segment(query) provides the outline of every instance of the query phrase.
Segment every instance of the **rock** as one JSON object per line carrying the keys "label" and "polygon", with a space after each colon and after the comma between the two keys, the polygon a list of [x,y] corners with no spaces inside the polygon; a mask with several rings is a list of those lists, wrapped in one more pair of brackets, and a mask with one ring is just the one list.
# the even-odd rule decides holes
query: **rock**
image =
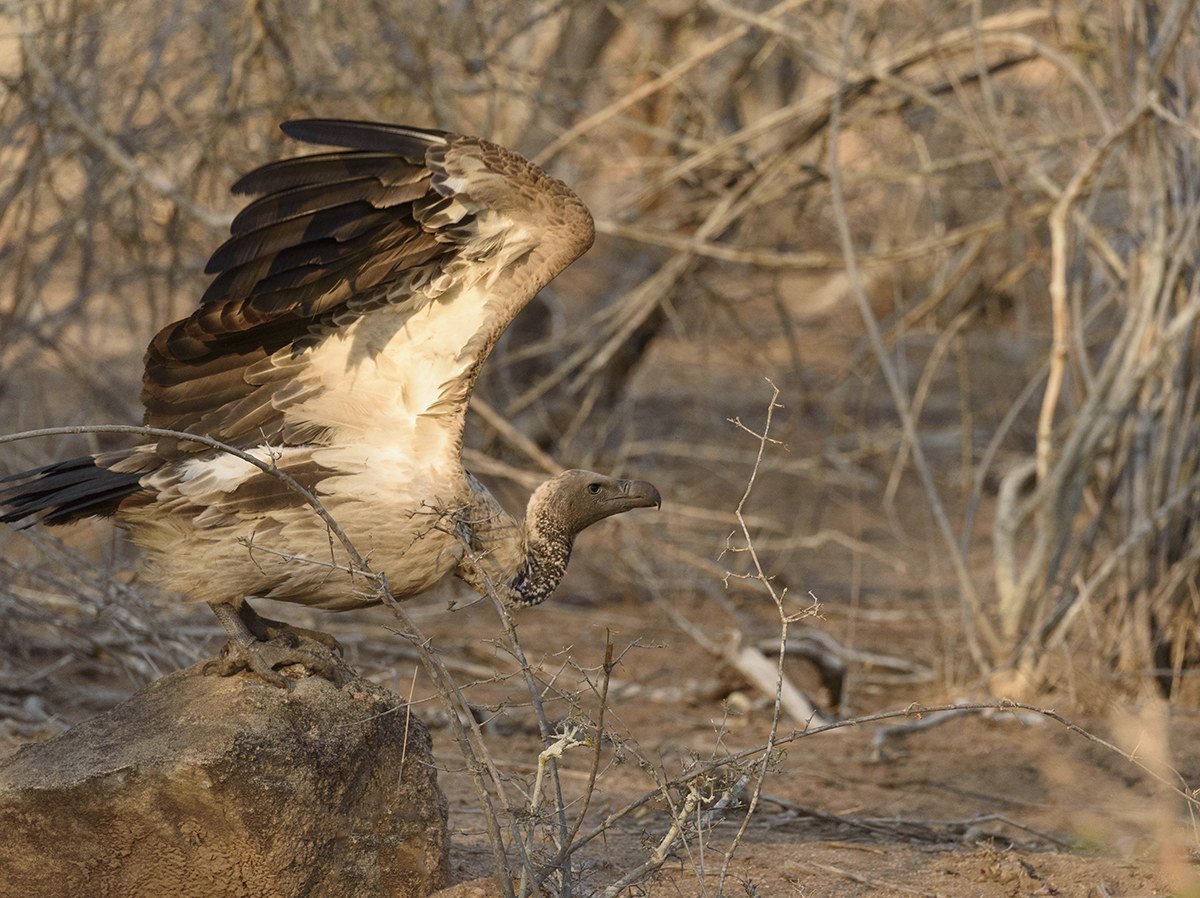
{"label": "rock", "polygon": [[381,686],[353,677],[340,689],[318,676],[299,679],[290,691],[266,685],[252,676],[202,676],[199,664],[156,681],[119,706],[44,743],[28,745],[0,764],[0,896],[156,898],[330,896],[424,896],[447,881],[447,804],[436,783],[428,731],[398,698]]}
{"label": "rock", "polygon": [[498,881],[494,879],[477,879],[455,884],[432,894],[427,898],[502,898],[502,892]]}

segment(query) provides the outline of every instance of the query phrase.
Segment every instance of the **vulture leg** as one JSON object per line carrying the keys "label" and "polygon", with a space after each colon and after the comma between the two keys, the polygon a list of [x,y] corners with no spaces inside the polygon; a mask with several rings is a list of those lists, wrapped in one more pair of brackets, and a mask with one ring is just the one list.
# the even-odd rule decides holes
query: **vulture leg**
{"label": "vulture leg", "polygon": [[266,642],[289,634],[298,641],[309,640],[320,643],[340,656],[344,655],[343,647],[337,639],[328,633],[299,627],[283,622],[261,617],[250,605],[248,601],[243,600],[237,612],[240,619],[250,633],[259,640]]}
{"label": "vulture leg", "polygon": [[304,648],[299,645],[300,637],[286,627],[277,635],[265,640],[255,634],[252,629],[261,629],[263,633],[270,633],[270,623],[261,618],[243,601],[239,609],[229,602],[210,606],[229,636],[229,641],[223,650],[221,658],[210,661],[203,670],[207,674],[227,676],[247,668],[273,685],[283,688],[291,687],[288,678],[277,672],[274,668],[298,663],[313,673],[340,685],[341,678],[336,661],[329,652]]}

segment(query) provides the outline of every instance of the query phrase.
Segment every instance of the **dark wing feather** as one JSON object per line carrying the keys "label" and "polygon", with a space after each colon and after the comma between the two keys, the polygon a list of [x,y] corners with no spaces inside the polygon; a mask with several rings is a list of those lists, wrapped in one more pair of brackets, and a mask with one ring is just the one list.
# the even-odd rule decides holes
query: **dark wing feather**
{"label": "dark wing feather", "polygon": [[[591,218],[571,191],[516,155],[484,141],[430,130],[337,120],[303,120],[281,126],[290,137],[348,149],[270,163],[238,180],[234,192],[259,195],[233,220],[230,239],[214,253],[206,269],[215,276],[196,313],[161,330],[147,350],[143,396],[146,424],[207,434],[241,445],[328,439],[333,423],[289,417],[289,409],[319,392],[348,390],[328,374],[313,374],[310,355],[329,335],[382,308],[452,301],[456,286],[487,280],[495,298],[480,303],[477,329],[463,331],[460,358],[475,358],[451,403],[461,415],[476,369],[511,318],[537,290],[591,244]],[[469,313],[452,320],[472,320]]]}
{"label": "dark wing feather", "polygon": [[122,499],[140,490],[141,471],[122,472],[112,470],[92,455],[56,463],[0,479],[0,484],[10,484],[0,489],[0,522],[15,523],[25,526],[37,522],[48,524],[61,524],[92,515],[107,515],[115,513]]}
{"label": "dark wing feather", "polygon": [[449,132],[432,129],[422,129],[390,124],[339,119],[300,119],[283,123],[279,128],[291,138],[317,145],[343,147],[360,151],[371,151],[399,156],[411,160],[423,160],[431,144],[435,143],[445,146],[460,137]]}

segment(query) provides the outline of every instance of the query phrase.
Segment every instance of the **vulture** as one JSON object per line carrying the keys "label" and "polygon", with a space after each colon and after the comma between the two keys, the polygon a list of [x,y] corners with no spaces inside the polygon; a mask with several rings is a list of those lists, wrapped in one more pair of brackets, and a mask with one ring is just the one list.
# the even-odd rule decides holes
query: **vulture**
{"label": "vulture", "polygon": [[[518,607],[549,598],[564,575],[576,534],[605,517],[662,503],[652,484],[571,469],[535,489],[521,521],[508,514],[461,462],[464,422],[472,387],[499,336],[532,297],[592,244],[594,229],[588,209],[568,187],[511,151],[476,137],[401,125],[307,118],[280,126],[289,137],[336,150],[275,161],[239,179],[232,191],[254,196],[231,223],[231,237],[213,253],[205,271],[214,277],[193,314],[160,330],[145,352],[144,425],[217,439],[283,472],[316,497],[398,600],[413,597],[453,573],[477,591]],[[90,516],[111,516],[144,551],[147,572],[167,590],[210,603],[229,637],[219,672],[250,669],[276,685],[286,685],[276,668],[296,662],[330,676],[332,657],[303,636],[333,638],[258,617],[246,599],[259,596],[338,611],[379,604],[322,517],[284,480],[228,452],[177,437],[59,462],[8,477],[0,487],[0,520],[21,526],[61,524]]]}

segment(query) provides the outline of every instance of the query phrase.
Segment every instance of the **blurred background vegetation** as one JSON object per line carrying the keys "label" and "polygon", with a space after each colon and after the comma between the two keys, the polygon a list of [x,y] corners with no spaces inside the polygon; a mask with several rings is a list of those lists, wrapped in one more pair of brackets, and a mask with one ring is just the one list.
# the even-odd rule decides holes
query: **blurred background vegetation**
{"label": "blurred background vegetation", "polygon": [[[1200,21],[1194,0],[1140,3],[905,0],[856,4],[760,0],[342,1],[46,0],[0,6],[0,413],[7,433],[56,424],[136,422],[141,350],[156,330],[192,309],[204,287],[203,267],[238,206],[227,185],[254,165],[300,150],[277,131],[280,120],[311,115],[386,120],[477,134],[520,151],[572,185],[598,218],[597,245],[521,315],[489,366],[471,426],[468,464],[516,504],[555,463],[635,474],[658,483],[668,503],[660,519],[623,523],[579,557],[576,589],[679,604],[725,592],[721,574],[740,557],[719,557],[759,445],[727,420],[759,427],[773,382],[782,392],[771,446],[749,512],[758,551],[795,598],[811,591],[840,623],[877,606],[900,611],[911,642],[944,684],[983,684],[998,693],[1188,691],[1197,641],[1197,353],[1197,225],[1200,220]],[[192,657],[207,625],[148,608],[128,551],[103,523],[66,533],[0,536],[0,643],[14,683],[62,666],[117,664],[137,681]],[[0,449],[0,473],[114,444],[114,435],[13,442]]]}

